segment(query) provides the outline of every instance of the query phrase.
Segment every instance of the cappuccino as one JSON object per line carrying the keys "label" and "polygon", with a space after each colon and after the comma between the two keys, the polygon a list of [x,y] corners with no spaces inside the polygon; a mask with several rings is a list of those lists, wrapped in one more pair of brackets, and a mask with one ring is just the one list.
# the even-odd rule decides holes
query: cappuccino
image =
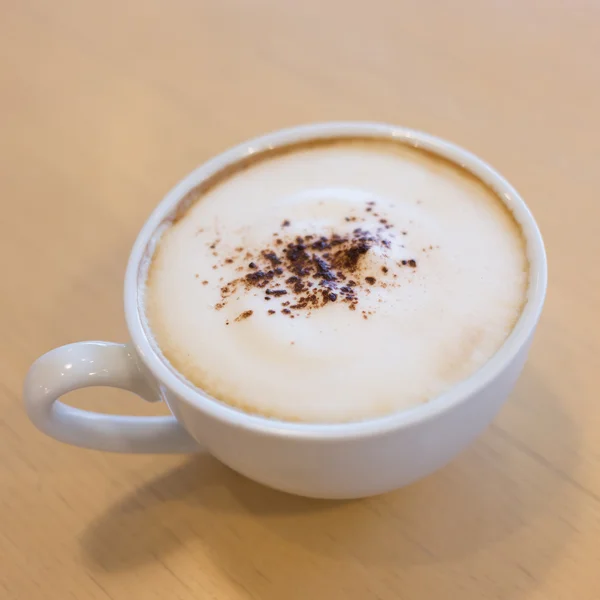
{"label": "cappuccino", "polygon": [[381,416],[431,400],[482,367],[502,345],[518,319],[526,299],[529,272],[524,239],[519,224],[496,194],[467,171],[438,157],[394,141],[363,139],[335,139],[293,145],[252,156],[205,181],[184,198],[177,214],[157,233],[156,249],[149,262],[144,293],[144,310],[148,327],[160,353],[184,378],[216,399],[247,412],[281,420],[308,422],[344,422]]}

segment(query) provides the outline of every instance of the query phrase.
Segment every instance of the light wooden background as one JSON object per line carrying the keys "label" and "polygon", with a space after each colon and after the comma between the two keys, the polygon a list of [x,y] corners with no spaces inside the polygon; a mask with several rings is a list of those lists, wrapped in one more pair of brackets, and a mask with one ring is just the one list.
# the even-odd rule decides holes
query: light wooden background
{"label": "light wooden background", "polygon": [[[341,0],[104,0],[0,0],[0,600],[262,599],[559,600],[600,599],[600,5],[592,0],[345,1]],[[251,136],[288,125],[328,119],[373,119],[418,127],[464,145],[491,162],[518,187],[536,214],[549,250],[550,280],[548,299],[528,366],[507,406],[486,434],[451,466],[410,488],[366,501],[342,503],[308,501],[272,491],[239,477],[208,457],[121,456],[78,450],[43,437],[24,417],[21,384],[29,363],[49,348],[80,339],[124,340],[127,336],[122,313],[122,280],[129,249],[144,219],[170,186],[209,156]],[[150,414],[161,409],[115,390],[86,390],[71,399],[80,406],[124,413]]]}

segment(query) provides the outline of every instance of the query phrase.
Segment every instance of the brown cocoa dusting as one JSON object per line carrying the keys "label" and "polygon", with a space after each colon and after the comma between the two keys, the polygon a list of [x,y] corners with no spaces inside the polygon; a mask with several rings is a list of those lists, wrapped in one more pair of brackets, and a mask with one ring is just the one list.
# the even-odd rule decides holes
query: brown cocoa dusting
{"label": "brown cocoa dusting", "polygon": [[253,311],[251,310],[246,310],[236,317],[235,321],[238,322],[248,318],[253,315]]}
{"label": "brown cocoa dusting", "polygon": [[271,309],[267,311],[269,315],[271,315],[275,314],[276,311]]}
{"label": "brown cocoa dusting", "polygon": [[209,282],[207,280],[203,280],[202,283],[202,285],[208,285]]}
{"label": "brown cocoa dusting", "polygon": [[414,259],[410,259],[408,262],[408,266],[415,268],[417,265],[416,261]]}
{"label": "brown cocoa dusting", "polygon": [[[234,262],[240,258],[240,252],[245,252],[243,264],[236,269],[241,272],[221,288],[223,300],[234,294],[239,295],[240,291],[257,294],[267,302],[277,301],[285,295],[291,298],[279,305],[283,314],[293,316],[296,311],[304,311],[307,317],[313,309],[321,308],[332,302],[343,302],[351,310],[356,310],[361,294],[370,294],[369,286],[385,286],[385,282],[378,283],[376,278],[369,271],[369,261],[365,260],[372,248],[389,249],[394,233],[386,233],[390,225],[385,217],[378,220],[382,226],[373,231],[357,227],[350,232],[332,232],[325,235],[306,234],[291,236],[275,232],[272,247],[267,246],[255,252],[247,251],[241,247],[235,248],[238,253],[225,259],[225,263]],[[353,214],[344,218],[345,224],[358,220]],[[292,223],[286,219],[280,224],[283,229]],[[397,264],[416,266],[416,262],[405,261]],[[388,273],[388,266],[380,266],[381,272]],[[375,202],[368,202],[367,209],[375,206]]]}
{"label": "brown cocoa dusting", "polygon": [[281,259],[272,251],[263,251],[263,254],[264,258],[268,260],[271,264],[274,267],[281,264]]}
{"label": "brown cocoa dusting", "polygon": [[246,280],[249,282],[256,282],[263,281],[266,277],[265,273],[261,270],[260,270],[253,273],[250,273],[246,275]]}

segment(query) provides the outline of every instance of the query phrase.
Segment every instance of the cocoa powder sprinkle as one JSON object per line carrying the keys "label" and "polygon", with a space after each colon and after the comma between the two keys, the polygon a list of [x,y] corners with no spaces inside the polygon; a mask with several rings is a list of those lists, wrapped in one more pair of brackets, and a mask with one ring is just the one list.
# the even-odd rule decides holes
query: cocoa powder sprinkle
{"label": "cocoa powder sprinkle", "polygon": [[251,310],[246,310],[236,317],[235,321],[238,322],[246,319],[253,315],[253,311]]}
{"label": "cocoa powder sprinkle", "polygon": [[[314,309],[322,308],[333,302],[343,303],[351,311],[355,310],[361,298],[371,293],[370,286],[387,287],[396,283],[378,282],[373,272],[374,268],[387,275],[391,268],[371,263],[382,255],[388,257],[395,233],[389,231],[392,227],[387,218],[379,218],[375,228],[364,228],[359,225],[373,216],[356,216],[352,214],[343,218],[342,224],[358,221],[357,226],[351,232],[335,230],[323,235],[303,232],[291,235],[284,230],[292,225],[289,219],[282,220],[280,227],[262,248],[251,250],[240,246],[235,249],[237,253],[223,258],[223,264],[236,263],[237,278],[225,282],[220,289],[221,301],[215,308],[222,308],[233,294],[239,299],[242,291],[264,299],[274,307],[265,312],[269,315],[276,314],[278,306],[281,313],[292,318],[302,310],[308,318]],[[413,259],[392,263],[399,267],[407,265],[415,269],[418,263]],[[254,311],[248,310],[239,314],[235,321],[241,321],[251,316]],[[374,247],[378,249],[371,260],[366,258]],[[369,212],[376,202],[367,202],[366,208]],[[216,240],[211,246],[215,247],[221,240]],[[291,299],[282,302],[284,295]],[[398,274],[394,272],[389,275],[395,278]]]}

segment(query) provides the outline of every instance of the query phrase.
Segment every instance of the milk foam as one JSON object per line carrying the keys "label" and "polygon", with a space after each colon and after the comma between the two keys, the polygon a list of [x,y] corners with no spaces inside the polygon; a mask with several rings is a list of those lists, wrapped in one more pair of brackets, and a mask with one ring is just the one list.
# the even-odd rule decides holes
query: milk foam
{"label": "milk foam", "polygon": [[[528,266],[522,232],[510,213],[494,193],[461,169],[422,152],[391,142],[343,141],[267,157],[235,173],[205,191],[186,213],[163,232],[150,266],[145,293],[145,308],[149,326],[164,357],[188,380],[217,399],[247,411],[285,420],[316,422],[342,422],[384,415],[430,400],[475,372],[499,349],[517,321],[526,297]],[[325,277],[312,257],[332,264],[341,248],[358,260],[354,272],[331,269]],[[292,277],[303,270],[290,259],[300,241],[310,259],[308,272],[301,276],[304,292],[296,294]],[[312,290],[319,292],[316,301],[297,308]],[[327,240],[320,249],[312,250],[321,238]],[[356,244],[368,247],[353,254]]]}

